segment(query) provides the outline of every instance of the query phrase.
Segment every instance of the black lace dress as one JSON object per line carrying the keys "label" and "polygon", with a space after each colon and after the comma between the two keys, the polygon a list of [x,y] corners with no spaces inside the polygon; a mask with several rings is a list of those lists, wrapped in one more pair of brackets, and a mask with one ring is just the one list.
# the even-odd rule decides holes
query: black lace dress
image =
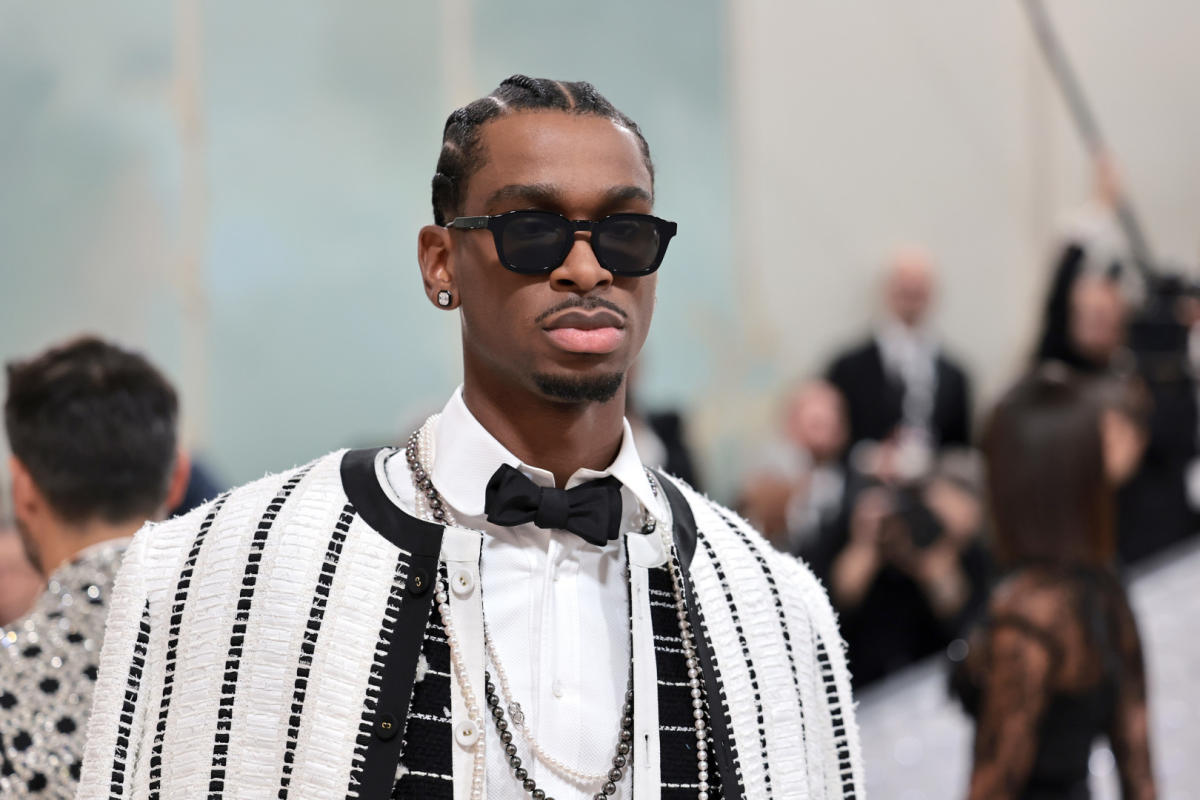
{"label": "black lace dress", "polygon": [[1115,759],[1125,800],[1153,800],[1155,791],[1149,756],[1144,665],[1136,623],[1123,588],[1114,573],[1106,570],[1037,565],[1015,570],[993,591],[986,620],[971,637],[969,654],[954,672],[953,687],[977,723],[969,798],[975,800],[1088,800],[1088,764],[1092,745],[1100,736],[1108,737]]}

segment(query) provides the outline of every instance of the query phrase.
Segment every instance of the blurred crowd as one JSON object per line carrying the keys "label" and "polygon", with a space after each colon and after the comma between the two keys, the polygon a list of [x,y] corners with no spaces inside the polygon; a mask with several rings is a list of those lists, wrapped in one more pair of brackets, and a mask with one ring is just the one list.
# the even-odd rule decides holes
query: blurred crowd
{"label": "blurred crowd", "polygon": [[[781,549],[803,558],[827,585],[848,644],[854,681],[861,687],[943,649],[956,661],[966,656],[966,631],[984,612],[989,592],[1006,567],[997,558],[977,432],[989,414],[973,419],[970,368],[954,359],[954,342],[945,342],[930,322],[937,296],[937,270],[931,253],[908,246],[893,253],[885,267],[882,316],[861,340],[834,356],[822,374],[799,380],[782,398],[777,437],[742,481],[739,509]],[[1100,162],[1097,199],[1070,217],[1050,268],[1041,327],[1021,372],[1058,368],[1083,386],[1090,402],[1100,408],[1106,470],[1114,496],[1117,561],[1122,569],[1150,558],[1195,534],[1198,493],[1192,489],[1200,432],[1195,375],[1200,364],[1200,319],[1194,294],[1178,282],[1140,273],[1122,246],[1114,220],[1116,193],[1111,165]]]}

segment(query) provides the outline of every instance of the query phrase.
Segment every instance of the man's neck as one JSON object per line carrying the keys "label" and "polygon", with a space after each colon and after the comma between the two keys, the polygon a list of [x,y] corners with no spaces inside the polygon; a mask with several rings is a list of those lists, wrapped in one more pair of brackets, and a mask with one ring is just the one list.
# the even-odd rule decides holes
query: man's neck
{"label": "man's neck", "polygon": [[523,390],[480,390],[468,380],[464,383],[463,398],[467,407],[483,427],[524,464],[547,470],[554,475],[556,486],[564,489],[569,478],[579,469],[605,470],[616,457],[622,443],[625,396],[624,386],[607,402],[570,403],[551,400]]}
{"label": "man's neck", "polygon": [[120,523],[110,523],[98,520],[91,520],[78,524],[54,523],[53,530],[45,531],[38,539],[38,551],[42,569],[47,579],[60,568],[74,559],[86,549],[107,541],[131,537],[144,524],[143,520],[137,519]]}

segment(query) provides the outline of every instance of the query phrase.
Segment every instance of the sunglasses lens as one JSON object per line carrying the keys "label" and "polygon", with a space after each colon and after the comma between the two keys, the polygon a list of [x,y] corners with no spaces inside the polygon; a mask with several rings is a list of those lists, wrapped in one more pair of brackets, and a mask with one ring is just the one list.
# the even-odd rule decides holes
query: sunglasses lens
{"label": "sunglasses lens", "polygon": [[507,221],[501,237],[503,258],[509,268],[523,272],[539,272],[548,271],[558,266],[571,236],[571,232],[565,219],[549,213],[531,212],[512,215]]}
{"label": "sunglasses lens", "polygon": [[659,230],[653,219],[633,216],[614,216],[605,220],[594,233],[592,244],[598,257],[606,267],[615,273],[637,273],[644,272],[652,267],[658,258],[661,246]]}

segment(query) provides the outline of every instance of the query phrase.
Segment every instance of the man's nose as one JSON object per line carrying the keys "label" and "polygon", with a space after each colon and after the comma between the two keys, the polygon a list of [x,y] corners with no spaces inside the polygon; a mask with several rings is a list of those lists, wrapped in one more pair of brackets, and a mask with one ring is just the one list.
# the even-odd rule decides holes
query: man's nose
{"label": "man's nose", "polygon": [[600,265],[591,246],[589,236],[579,235],[563,263],[551,273],[551,280],[556,287],[585,293],[599,287],[611,284],[613,279],[612,273]]}

